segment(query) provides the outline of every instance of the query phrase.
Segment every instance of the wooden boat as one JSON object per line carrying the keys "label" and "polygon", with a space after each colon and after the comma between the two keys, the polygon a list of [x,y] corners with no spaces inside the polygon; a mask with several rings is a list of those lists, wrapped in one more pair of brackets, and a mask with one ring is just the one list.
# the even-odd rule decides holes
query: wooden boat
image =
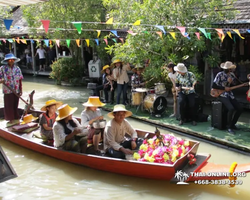
{"label": "wooden boat", "polygon": [[[191,145],[190,151],[180,158],[173,164],[166,164],[142,162],[131,160],[118,159],[106,156],[101,156],[78,153],[62,150],[49,145],[44,144],[42,140],[34,137],[32,137],[34,132],[26,133],[16,133],[12,131],[11,127],[9,128],[3,127],[3,124],[0,124],[0,137],[24,147],[37,152],[71,163],[89,167],[95,169],[129,176],[172,181],[173,182],[179,182],[175,177],[175,173],[180,170],[190,175],[191,172],[199,172],[203,173],[214,172],[220,172],[225,173],[215,177],[209,175],[200,177],[190,176],[185,181],[206,180],[212,180],[227,179],[230,165],[218,165],[208,162],[211,155],[209,154],[198,154],[197,151],[199,146],[199,142],[193,141],[189,141]],[[250,163],[246,164],[239,164],[234,172],[245,173],[250,172]],[[188,163],[188,154],[193,154],[197,160],[195,164],[190,166]],[[144,138],[148,132],[140,130],[137,130],[138,136]],[[40,115],[41,111],[32,111],[31,114],[36,117]],[[0,118],[3,118],[3,108],[0,108]],[[149,137],[153,137],[155,133],[149,133]],[[23,110],[20,109],[21,114]]]}

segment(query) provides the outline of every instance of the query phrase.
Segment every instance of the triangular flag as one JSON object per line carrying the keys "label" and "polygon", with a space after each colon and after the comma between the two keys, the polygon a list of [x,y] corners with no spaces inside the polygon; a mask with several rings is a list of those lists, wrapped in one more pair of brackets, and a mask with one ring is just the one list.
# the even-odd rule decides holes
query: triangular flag
{"label": "triangular flag", "polygon": [[156,32],[161,38],[162,38],[162,32]]}
{"label": "triangular flag", "polygon": [[2,38],[1,39],[5,44],[6,42],[6,40]]}
{"label": "triangular flag", "polygon": [[232,29],[234,32],[238,34],[241,39],[245,39],[243,36],[242,37],[238,29]]}
{"label": "triangular flag", "polygon": [[116,39],[114,38],[111,39],[116,43],[117,43]]}
{"label": "triangular flag", "polygon": [[183,27],[176,26],[176,28],[178,28],[183,36],[186,37],[188,37],[188,35],[185,31],[185,29],[187,28]]}
{"label": "triangular flag", "polygon": [[8,39],[8,42],[13,43],[13,39]]}
{"label": "triangular flag", "polygon": [[72,22],[73,24],[76,28],[78,32],[78,34],[82,34],[81,33],[82,22]]}
{"label": "triangular flag", "polygon": [[38,39],[34,40],[39,43],[41,41]]}
{"label": "triangular flag", "polygon": [[87,46],[88,48],[89,46],[89,39],[85,39]]}
{"label": "triangular flag", "polygon": [[19,40],[23,43],[27,45],[27,43],[25,39],[24,39]]}
{"label": "triangular flag", "polygon": [[34,41],[35,40],[30,40],[33,45]]}
{"label": "triangular flag", "polygon": [[11,25],[13,21],[12,19],[4,19],[4,23],[7,30],[10,30]]}
{"label": "triangular flag", "polygon": [[104,40],[106,44],[107,45],[108,45],[108,41],[109,40],[105,39]]}
{"label": "triangular flag", "polygon": [[123,38],[118,38],[120,39],[123,44],[124,42]]}
{"label": "triangular flag", "polygon": [[15,38],[12,38],[13,42],[17,41],[15,39]]}
{"label": "triangular flag", "polygon": [[117,31],[115,30],[111,30],[111,31],[116,37],[120,37],[117,35]]}
{"label": "triangular flag", "polygon": [[230,31],[227,32],[227,33],[232,40],[233,40],[232,36]]}
{"label": "triangular flag", "polygon": [[215,29],[216,31],[222,35],[224,34],[224,33],[222,29]]}
{"label": "triangular flag", "polygon": [[106,24],[113,24],[113,17],[112,17],[106,21]]}
{"label": "triangular flag", "polygon": [[128,33],[134,36],[138,33],[134,33],[134,32],[130,30],[126,32],[128,32]]}
{"label": "triangular flag", "polygon": [[16,40],[18,44],[20,44],[20,40],[18,36]]}
{"label": "triangular flag", "polygon": [[211,37],[211,33],[209,32],[208,31],[207,35],[210,40],[212,40]]}
{"label": "triangular flag", "polygon": [[55,40],[58,47],[60,47],[60,40],[57,39]]}
{"label": "triangular flag", "polygon": [[250,33],[250,30],[248,29],[247,28],[247,32]]}
{"label": "triangular flag", "polygon": [[174,32],[169,32],[174,39],[176,40],[176,36],[175,38],[176,33]]}
{"label": "triangular flag", "polygon": [[136,23],[135,21],[133,25],[135,26],[140,25],[140,20],[137,20]]}
{"label": "triangular flag", "polygon": [[52,45],[52,40],[49,40],[49,44]]}
{"label": "triangular flag", "polygon": [[76,43],[79,48],[80,46],[80,39],[76,39]]}
{"label": "triangular flag", "polygon": [[165,36],[166,32],[163,26],[157,25],[155,27],[160,29],[160,31],[161,29]]}
{"label": "triangular flag", "polygon": [[71,40],[70,39],[66,39],[67,46],[69,49],[70,45]]}
{"label": "triangular flag", "polygon": [[41,20],[42,23],[46,33],[47,33],[49,28],[50,20]]}
{"label": "triangular flag", "polygon": [[98,47],[99,45],[99,41],[100,40],[96,39],[95,40],[97,44]]}
{"label": "triangular flag", "polygon": [[225,37],[225,35],[222,29],[215,29],[217,32],[221,41],[222,43]]}
{"label": "triangular flag", "polygon": [[49,40],[48,39],[44,39],[44,41],[47,47],[49,47]]}
{"label": "triangular flag", "polygon": [[97,30],[97,38],[99,38],[101,31],[102,30]]}
{"label": "triangular flag", "polygon": [[198,28],[198,30],[199,30],[204,34],[207,39],[208,37],[206,31],[204,28]]}
{"label": "triangular flag", "polygon": [[149,32],[147,31],[143,31],[144,33],[149,34]]}
{"label": "triangular flag", "polygon": [[195,33],[197,37],[199,41],[200,39],[200,33],[199,32],[195,32]]}

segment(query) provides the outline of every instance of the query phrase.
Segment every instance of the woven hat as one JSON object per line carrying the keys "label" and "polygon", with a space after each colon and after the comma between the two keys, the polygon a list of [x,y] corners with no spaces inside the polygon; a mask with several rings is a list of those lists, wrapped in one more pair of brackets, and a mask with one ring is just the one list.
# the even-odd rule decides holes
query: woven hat
{"label": "woven hat", "polygon": [[187,70],[186,66],[182,63],[178,63],[177,66],[174,67],[174,70],[178,72],[185,73],[187,72]]}
{"label": "woven hat", "polygon": [[22,120],[21,124],[25,124],[29,123],[38,119],[38,117],[34,117],[32,114],[28,114],[23,117],[23,122]]}
{"label": "woven hat", "polygon": [[102,103],[99,98],[98,96],[90,96],[88,99],[88,101],[82,104],[83,106],[88,107],[102,107],[106,105],[107,104]]}
{"label": "woven hat", "polygon": [[229,61],[224,62],[226,63],[221,63],[220,67],[223,69],[235,69],[236,68],[236,64],[235,66],[232,62]]}
{"label": "woven hat", "polygon": [[134,72],[138,71],[136,70],[141,70],[145,68],[140,64],[136,64],[134,68],[131,70]]}
{"label": "woven hat", "polygon": [[61,106],[58,108],[58,115],[56,119],[56,121],[62,120],[63,119],[71,115],[78,109],[77,107],[73,107],[73,108],[68,105],[69,104],[65,104]]}
{"label": "woven hat", "polygon": [[52,105],[56,105],[56,108],[60,107],[63,103],[62,102],[58,102],[55,100],[51,100],[47,101],[43,107],[41,109],[42,111],[46,111],[46,109],[47,107]]}
{"label": "woven hat", "polygon": [[127,110],[126,109],[124,105],[122,104],[117,104],[116,106],[115,104],[113,111],[108,113],[107,116],[111,118],[115,118],[114,117],[113,113],[115,112],[124,111],[126,112],[125,117],[128,117],[132,115],[132,112]]}
{"label": "woven hat", "polygon": [[115,67],[113,66],[117,63],[124,63],[119,59],[114,60],[113,63],[109,66],[113,67]]}
{"label": "woven hat", "polygon": [[111,66],[107,65],[105,65],[101,71],[101,73],[104,73],[106,69],[109,69],[107,68],[111,69]]}
{"label": "woven hat", "polygon": [[14,54],[11,53],[7,54],[6,53],[4,60],[3,59],[1,63],[4,64],[8,64],[8,62],[7,61],[11,59],[14,59],[16,61],[13,63],[16,63],[20,61],[20,59],[15,57]]}

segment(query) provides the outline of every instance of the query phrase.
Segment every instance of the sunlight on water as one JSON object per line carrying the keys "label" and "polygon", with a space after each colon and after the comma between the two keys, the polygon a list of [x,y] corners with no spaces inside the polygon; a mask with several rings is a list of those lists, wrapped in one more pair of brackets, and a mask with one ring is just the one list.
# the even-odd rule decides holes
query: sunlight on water
{"label": "sunlight on water", "polygon": [[[150,180],[119,175],[95,170],[54,159],[49,157],[26,149],[0,138],[0,145],[4,150],[18,175],[18,177],[0,184],[0,199],[6,200],[53,199],[73,200],[84,199],[120,199],[167,200],[177,199],[180,200],[231,200],[235,199],[246,200],[250,197],[249,187],[250,183],[250,175],[245,178],[241,178],[244,184],[231,188],[224,186],[214,186],[210,185],[202,186],[193,184],[187,185],[177,185],[171,184],[165,181]],[[38,109],[44,105],[45,101],[52,99],[60,100],[68,104],[73,107],[79,107],[75,115],[79,116],[83,108],[81,104],[87,100],[89,92],[86,88],[69,88],[53,85],[53,81],[42,78],[25,77],[25,81],[23,85],[24,91],[23,98],[26,99],[29,93],[34,89],[36,90],[34,107]],[[220,164],[230,164],[236,161],[239,163],[250,163],[250,157],[202,142],[201,141],[198,152],[200,153],[204,152],[211,153],[212,157],[208,161]],[[155,127],[132,119],[129,119],[133,127],[154,132]],[[160,129],[161,133],[168,133],[166,130]],[[105,118],[109,120],[106,115],[108,113],[103,111]],[[25,106],[20,100],[20,108]],[[4,103],[0,100],[0,107]],[[0,96],[2,100],[2,93]]]}

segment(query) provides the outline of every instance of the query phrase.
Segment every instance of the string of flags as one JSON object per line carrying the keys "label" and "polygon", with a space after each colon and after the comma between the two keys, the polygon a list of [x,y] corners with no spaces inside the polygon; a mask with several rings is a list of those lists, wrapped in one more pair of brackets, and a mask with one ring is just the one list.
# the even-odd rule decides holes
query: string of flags
{"label": "string of flags", "polygon": [[[102,30],[86,29],[82,29],[82,25],[83,23],[106,24],[111,25],[120,24],[124,24],[126,23],[114,23],[113,21],[113,17],[112,17],[105,22],[69,22],[74,25],[75,29],[49,28],[51,20],[40,20],[43,26],[45,33],[48,33],[49,29],[52,30],[56,29],[57,30],[77,30],[78,34],[81,34],[83,30],[84,31],[97,31],[97,38],[99,38],[102,31],[109,31],[115,35],[122,43],[124,42],[123,38],[119,36],[117,30]],[[159,35],[159,37],[163,39],[163,35],[169,34],[173,37],[172,38],[176,40],[176,34],[180,33],[182,36],[190,40],[191,38],[190,34],[191,32],[187,33],[186,28],[195,28],[193,27],[170,26],[157,25],[145,24],[141,24],[141,20],[138,20],[133,23],[129,25],[138,26],[149,26],[154,27],[160,30],[160,31],[152,31],[154,32]],[[233,40],[232,33],[236,33],[241,39],[246,39],[241,35],[240,31],[241,29],[226,29],[227,31],[222,30],[224,29],[214,28],[196,28],[199,30],[196,32],[194,32],[198,40],[200,40],[200,32],[208,39],[212,40],[211,33],[212,32],[207,32],[207,30],[215,30],[217,33],[222,43],[227,34]],[[10,31],[10,30],[13,26],[12,25],[13,20],[11,19],[4,19],[4,24],[6,29]],[[128,30],[127,33],[132,35],[134,36],[138,34],[138,32],[133,32],[132,30]],[[26,43],[25,39],[16,40],[19,44],[19,42]],[[78,46],[80,46],[80,39],[75,39]],[[172,30],[167,32],[164,27],[170,28]],[[242,29],[248,33],[250,33],[250,29]],[[89,40],[91,39],[85,39],[88,47],[89,45]],[[97,45],[99,45],[99,41],[98,39],[94,39]],[[108,45],[108,40],[106,39],[102,39],[105,41],[106,45]],[[153,32],[151,31],[143,31],[145,33]],[[176,28],[180,32],[173,31]],[[115,42],[117,42],[115,38],[111,39]],[[58,46],[60,40],[56,40]],[[7,39],[11,41],[14,39]],[[126,25],[127,25],[129,24],[127,22]],[[46,45],[48,44],[45,41]],[[5,41],[7,40],[2,40]]]}

